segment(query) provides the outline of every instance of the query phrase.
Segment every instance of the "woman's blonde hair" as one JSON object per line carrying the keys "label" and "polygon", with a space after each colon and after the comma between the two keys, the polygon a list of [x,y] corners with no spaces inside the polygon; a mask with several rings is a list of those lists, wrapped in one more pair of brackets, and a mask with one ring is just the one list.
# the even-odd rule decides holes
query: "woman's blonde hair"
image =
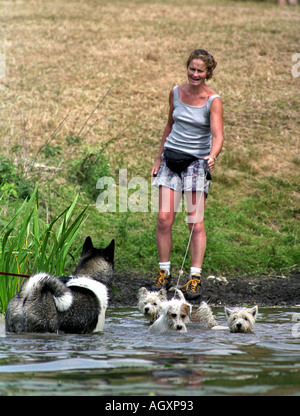
{"label": "woman's blonde hair", "polygon": [[214,69],[215,69],[217,65],[217,61],[214,58],[210,53],[203,49],[195,49],[190,55],[188,59],[186,64],[188,68],[192,60],[196,59],[200,59],[201,60],[205,63],[208,73],[206,77],[206,79],[208,79],[212,78]]}

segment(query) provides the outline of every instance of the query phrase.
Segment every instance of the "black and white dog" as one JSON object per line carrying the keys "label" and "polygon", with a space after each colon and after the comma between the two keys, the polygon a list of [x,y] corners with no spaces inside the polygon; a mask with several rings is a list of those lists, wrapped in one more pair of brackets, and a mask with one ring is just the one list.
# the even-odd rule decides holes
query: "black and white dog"
{"label": "black and white dog", "polygon": [[9,302],[6,315],[6,331],[16,333],[26,332],[39,333],[49,332],[54,333],[75,333],[79,334],[102,331],[104,327],[105,317],[108,301],[107,286],[112,282],[114,261],[114,240],[104,249],[98,249],[94,247],[91,238],[87,237],[84,243],[80,260],[74,272],[70,277],[64,276],[58,278],[45,273],[38,273],[25,280],[19,292]]}

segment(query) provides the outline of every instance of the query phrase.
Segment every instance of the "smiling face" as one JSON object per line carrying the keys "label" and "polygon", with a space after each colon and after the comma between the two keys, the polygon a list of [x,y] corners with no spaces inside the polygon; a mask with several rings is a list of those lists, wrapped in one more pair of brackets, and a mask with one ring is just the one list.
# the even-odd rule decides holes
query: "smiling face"
{"label": "smiling face", "polygon": [[193,59],[190,63],[187,68],[187,72],[188,80],[191,86],[201,86],[205,81],[208,75],[208,71],[205,63],[200,59]]}
{"label": "smiling face", "polygon": [[188,69],[191,64],[194,65],[193,61],[201,61],[205,64],[206,68],[205,68],[207,72],[206,77],[207,80],[211,78],[212,78],[214,69],[216,68],[217,64],[217,63],[213,56],[207,51],[203,49],[195,49],[189,56],[186,63],[186,66]]}

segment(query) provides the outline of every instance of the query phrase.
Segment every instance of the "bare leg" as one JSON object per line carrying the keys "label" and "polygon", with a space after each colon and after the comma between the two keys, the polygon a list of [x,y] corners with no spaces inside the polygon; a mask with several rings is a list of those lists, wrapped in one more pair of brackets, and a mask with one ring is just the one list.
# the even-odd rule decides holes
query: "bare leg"
{"label": "bare leg", "polygon": [[188,216],[188,223],[190,232],[193,232],[191,239],[190,247],[191,259],[191,266],[201,268],[206,248],[206,234],[204,224],[204,219],[205,197],[203,193],[199,191],[200,192],[186,192],[186,196]]}
{"label": "bare leg", "polygon": [[[191,266],[193,267],[197,267],[202,268],[202,265],[206,248],[206,234],[203,220],[201,223],[197,223],[194,228],[190,246],[191,258]],[[191,231],[191,224],[189,224],[189,227]]]}
{"label": "bare leg", "polygon": [[156,237],[159,259],[160,262],[168,262],[170,258],[172,246],[172,226],[174,222],[178,205],[181,199],[181,193],[173,190],[169,188],[160,186],[159,191],[159,211],[157,220],[157,224]]}

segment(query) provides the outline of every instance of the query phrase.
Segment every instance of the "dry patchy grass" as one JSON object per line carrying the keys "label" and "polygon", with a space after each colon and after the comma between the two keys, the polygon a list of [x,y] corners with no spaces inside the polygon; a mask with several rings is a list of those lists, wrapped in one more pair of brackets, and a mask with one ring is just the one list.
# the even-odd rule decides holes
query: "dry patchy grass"
{"label": "dry patchy grass", "polygon": [[64,144],[64,139],[70,131],[77,131],[102,96],[111,88],[109,94],[90,120],[94,124],[87,137],[89,144],[95,144],[107,140],[129,126],[115,145],[108,148],[113,165],[117,168],[120,161],[135,174],[149,172],[157,151],[166,119],[168,92],[174,85],[185,82],[185,61],[189,52],[195,47],[204,47],[214,54],[219,64],[210,85],[220,94],[224,102],[225,138],[224,151],[219,163],[219,176],[224,170],[229,177],[246,171],[257,176],[292,174],[299,165],[300,103],[299,96],[300,78],[292,78],[292,55],[300,52],[300,8],[278,7],[276,3],[196,0],[183,3],[169,0],[162,1],[48,0],[7,0],[0,3],[2,19],[0,52],[6,55],[6,78],[1,80],[1,135],[2,149],[8,153],[13,143],[25,142],[29,153],[43,143],[69,112],[68,117],[55,140]]}

